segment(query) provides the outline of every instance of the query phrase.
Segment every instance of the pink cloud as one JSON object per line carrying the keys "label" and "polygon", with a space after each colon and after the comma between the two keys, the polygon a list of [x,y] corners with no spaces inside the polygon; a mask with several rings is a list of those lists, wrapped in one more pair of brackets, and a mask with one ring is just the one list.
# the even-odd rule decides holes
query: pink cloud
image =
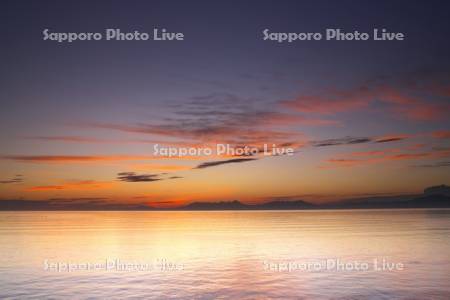
{"label": "pink cloud", "polygon": [[377,151],[353,152],[341,157],[336,157],[326,160],[324,164],[318,167],[322,169],[326,169],[340,167],[351,167],[371,164],[378,163],[376,164],[396,161],[430,159],[437,159],[450,157],[450,150],[446,149],[440,149],[423,152],[402,152],[402,150],[397,148],[389,149]]}
{"label": "pink cloud", "polygon": [[382,85],[362,86],[351,89],[343,90],[329,89],[314,95],[301,95],[294,99],[279,102],[284,106],[302,113],[329,115],[345,112],[367,109],[373,104],[377,102],[385,104],[384,109],[390,113],[403,118],[422,121],[439,119],[444,117],[450,113],[450,104],[434,101],[437,96],[449,96],[446,94],[447,88],[439,90],[436,86],[425,90],[423,88],[411,87],[405,88],[400,86],[398,87],[387,84]]}
{"label": "pink cloud", "polygon": [[295,99],[281,102],[282,105],[300,112],[306,113],[327,114],[333,114],[364,108],[368,106],[370,101],[370,92],[367,87],[361,87],[355,90],[332,90],[320,95],[301,95]]}
{"label": "pink cloud", "polygon": [[432,135],[433,137],[442,139],[446,139],[450,138],[450,130],[439,130],[441,131],[436,131],[432,133]]}

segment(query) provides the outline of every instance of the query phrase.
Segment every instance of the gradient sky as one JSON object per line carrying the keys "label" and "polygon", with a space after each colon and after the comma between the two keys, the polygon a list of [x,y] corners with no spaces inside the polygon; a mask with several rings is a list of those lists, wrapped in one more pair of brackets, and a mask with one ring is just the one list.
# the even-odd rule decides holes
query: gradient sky
{"label": "gradient sky", "polygon": [[[430,185],[450,183],[450,59],[450,24],[448,17],[449,5],[444,1],[282,1],[230,1],[226,2],[198,1],[103,1],[74,3],[67,1],[6,1],[1,4],[2,25],[0,112],[0,200],[15,199],[88,202],[143,203],[159,206],[171,206],[194,201],[240,200],[246,202],[258,202],[273,199],[304,199],[317,202],[369,195],[415,193]],[[297,149],[295,156],[260,157],[233,163],[226,162],[237,157],[210,157],[171,159],[152,156],[154,142],[174,146],[203,146],[225,143],[236,145],[288,144]],[[103,32],[105,28],[119,28],[123,31],[151,32],[155,27],[184,33],[186,40],[177,42],[135,41],[98,41],[63,43],[42,40],[42,30],[48,28],[54,32]],[[322,32],[327,28],[341,28],[346,31],[372,32],[375,27],[405,33],[406,41],[306,41],[289,44],[261,40],[264,28],[277,32]],[[199,168],[203,163],[225,161]]]}

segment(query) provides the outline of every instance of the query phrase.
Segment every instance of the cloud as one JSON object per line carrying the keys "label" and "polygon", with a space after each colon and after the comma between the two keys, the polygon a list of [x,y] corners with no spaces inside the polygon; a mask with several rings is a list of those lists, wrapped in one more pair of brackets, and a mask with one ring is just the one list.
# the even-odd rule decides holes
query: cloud
{"label": "cloud", "polygon": [[352,156],[361,157],[374,156],[378,156],[383,155],[392,150],[376,150],[372,151],[367,151],[353,152],[349,154]]}
{"label": "cloud", "polygon": [[301,95],[292,100],[281,101],[280,104],[284,106],[303,113],[323,114],[328,115],[360,109],[368,106],[371,98],[371,93],[368,87],[362,86],[352,90],[337,90],[333,89],[325,91],[318,95]]}
{"label": "cloud", "polygon": [[0,156],[1,159],[13,160],[21,162],[47,163],[75,163],[86,162],[84,163],[103,162],[125,161],[134,160],[140,160],[155,159],[155,156],[136,156],[122,155],[116,156],[112,155],[98,156],[88,156],[66,155],[33,155],[29,156],[25,155],[16,155],[14,156]]}
{"label": "cloud", "polygon": [[281,109],[276,102],[269,103],[260,99],[248,98],[226,93],[214,93],[208,95],[193,97],[183,103],[176,106],[169,106],[170,110],[164,117],[147,122],[142,122],[131,124],[103,123],[91,123],[91,127],[118,131],[123,132],[128,132],[175,139],[179,142],[188,142],[201,146],[210,144],[225,143],[231,146],[244,145],[256,147],[266,143],[280,144],[285,143],[300,144],[302,134],[297,130],[292,130],[292,125],[318,126],[337,125],[337,121],[318,118],[311,118]]}
{"label": "cloud", "polygon": [[344,145],[350,145],[367,143],[371,142],[378,143],[383,143],[394,142],[404,140],[408,138],[408,135],[388,135],[390,136],[372,137],[349,137],[351,136],[340,138],[330,139],[315,141],[310,142],[311,145],[315,147],[337,146]]}
{"label": "cloud", "polygon": [[182,165],[172,165],[152,164],[134,164],[136,165],[131,165],[132,168],[136,170],[146,171],[153,170],[164,171],[168,172],[181,171],[188,170],[192,168],[190,166]]}
{"label": "cloud", "polygon": [[27,190],[32,191],[40,191],[57,190],[62,190],[66,189],[66,187],[62,185],[46,185],[44,186],[37,186],[31,187]]}
{"label": "cloud", "polygon": [[18,174],[11,178],[12,179],[0,181],[0,184],[9,184],[22,183],[24,181],[23,176],[23,175]]}
{"label": "cloud", "polygon": [[108,198],[102,197],[83,197],[79,198],[51,198],[46,201],[51,202],[56,204],[69,203],[80,202],[87,203],[85,202],[92,203],[99,203],[104,202],[109,199]]}
{"label": "cloud", "polygon": [[421,153],[404,153],[396,154],[391,156],[385,157],[388,160],[404,160],[415,159],[420,158],[429,157],[434,153],[430,152],[425,152]]}
{"label": "cloud", "polygon": [[312,141],[311,144],[312,146],[317,147],[333,146],[342,145],[349,145],[365,143],[372,141],[372,138],[366,137],[345,137],[343,138],[331,139],[316,141]]}
{"label": "cloud", "polygon": [[106,181],[86,180],[68,180],[70,181],[65,181],[59,184],[52,185],[48,185],[34,186],[27,189],[29,191],[40,191],[63,190],[89,190],[98,189],[109,188],[115,183]]}
{"label": "cloud", "polygon": [[230,122],[220,124],[221,120],[212,121],[200,120],[173,121],[174,124],[147,124],[141,123],[133,125],[107,124],[93,124],[94,127],[136,133],[152,135],[160,135],[173,138],[193,140],[200,145],[204,145],[210,143],[244,144],[250,146],[260,145],[262,143],[277,143],[296,142],[302,135],[297,132],[260,128],[258,124],[241,124]]}
{"label": "cloud", "polygon": [[82,143],[103,144],[158,144],[167,146],[178,147],[199,147],[202,145],[198,143],[178,141],[172,141],[141,139],[103,139],[81,136],[30,136],[28,137],[23,137],[26,139],[43,141],[58,142]]}
{"label": "cloud", "polygon": [[369,109],[373,109],[376,103],[381,110],[391,113],[391,115],[405,119],[420,121],[429,121],[446,118],[450,111],[450,104],[442,100],[442,96],[448,100],[448,84],[436,83],[431,85],[426,83],[422,78],[422,82],[413,85],[400,82],[394,80],[378,82],[373,82],[347,89],[342,89],[326,88],[313,95],[301,94],[294,99],[288,100],[280,101],[281,105],[304,114],[323,115],[331,115],[358,110]]}
{"label": "cloud", "polygon": [[393,135],[391,136],[387,136],[379,137],[374,140],[375,143],[384,143],[398,141],[404,140],[408,138],[410,136],[406,135]]}
{"label": "cloud", "polygon": [[121,172],[117,174],[117,179],[121,181],[128,182],[150,182],[162,180],[162,178],[160,178],[160,174],[137,174],[134,172]]}
{"label": "cloud", "polygon": [[432,132],[432,136],[436,138],[443,139],[449,139],[450,137],[450,130],[442,130],[438,131]]}
{"label": "cloud", "polygon": [[116,141],[103,139],[87,137],[79,136],[28,136],[23,138],[28,139],[44,141],[53,141],[66,142],[87,143],[100,143],[121,142],[118,140]]}
{"label": "cloud", "polygon": [[432,150],[439,152],[450,152],[450,147],[445,147],[439,146],[437,147],[433,147]]}
{"label": "cloud", "polygon": [[234,159],[219,161],[206,162],[199,165],[194,169],[200,169],[212,167],[221,165],[225,164],[236,163],[240,163],[252,161],[256,160],[258,159],[252,158],[237,158],[239,159]]}
{"label": "cloud", "polygon": [[194,147],[200,145],[186,142],[164,141],[160,140],[138,139],[108,139],[96,138],[84,136],[27,136],[23,139],[44,141],[55,142],[63,142],[82,143],[105,144],[158,144],[174,146],[185,147],[189,146]]}
{"label": "cloud", "polygon": [[342,158],[340,159],[336,158],[332,158],[326,161],[328,163],[335,166],[342,167],[349,167],[361,164],[361,163],[368,162],[367,160],[365,161],[364,161],[357,159]]}
{"label": "cloud", "polygon": [[445,161],[441,162],[437,162],[430,164],[413,165],[413,167],[428,168],[437,168],[446,167],[450,167],[450,161]]}
{"label": "cloud", "polygon": [[400,149],[390,149],[379,151],[355,152],[349,154],[343,157],[337,157],[331,158],[325,161],[326,163],[318,167],[324,169],[339,167],[350,167],[369,164],[390,162],[395,161],[430,159],[440,159],[450,157],[450,150],[444,148],[442,149],[435,149],[425,152],[404,152]]}
{"label": "cloud", "polygon": [[170,174],[166,173],[152,174],[138,174],[134,172],[121,172],[117,174],[117,178],[119,181],[135,183],[138,182],[152,182],[166,180],[170,180],[181,179],[185,177],[175,175],[171,176],[165,176]]}
{"label": "cloud", "polygon": [[[91,127],[156,136],[167,138],[172,141],[159,141],[155,140],[158,144],[181,147],[202,147],[219,143],[228,144],[232,149],[247,146],[261,148],[264,144],[287,145],[291,147],[302,147],[305,143],[302,134],[298,131],[286,126],[298,124],[317,126],[330,125],[336,125],[337,121],[318,118],[311,118],[280,110],[277,103],[268,103],[260,99],[246,98],[227,93],[215,93],[207,95],[192,97],[182,105],[172,106],[170,113],[162,114],[160,119],[132,124],[116,124],[96,123],[88,125]],[[89,156],[45,155],[37,156],[3,156],[3,158],[21,162],[48,163],[101,163],[117,161],[134,160],[157,159],[166,157],[132,156],[122,155],[118,156],[98,155]],[[82,136],[37,136],[36,139],[52,141],[99,143],[112,141]],[[159,170],[180,170],[187,167],[165,167],[161,165]],[[229,158],[229,155],[221,155],[216,158]],[[148,143],[154,139],[150,138],[145,140],[139,140]],[[197,161],[206,157],[195,157]],[[181,157],[186,160],[190,157]]]}

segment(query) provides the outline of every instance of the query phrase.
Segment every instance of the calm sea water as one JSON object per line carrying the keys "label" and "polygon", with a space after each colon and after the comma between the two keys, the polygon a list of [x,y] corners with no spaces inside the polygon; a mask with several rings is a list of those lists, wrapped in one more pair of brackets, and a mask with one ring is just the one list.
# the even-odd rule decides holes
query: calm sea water
{"label": "calm sea water", "polygon": [[309,299],[450,299],[450,210],[350,210],[346,211],[196,212],[0,212],[0,298],[35,299],[98,299]]}

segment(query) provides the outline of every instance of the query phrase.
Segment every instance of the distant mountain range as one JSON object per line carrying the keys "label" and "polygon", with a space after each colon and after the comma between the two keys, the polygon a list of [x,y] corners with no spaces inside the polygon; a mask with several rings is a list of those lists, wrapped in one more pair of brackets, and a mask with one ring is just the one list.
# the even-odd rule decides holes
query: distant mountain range
{"label": "distant mountain range", "polygon": [[273,201],[261,204],[245,204],[238,201],[224,202],[195,202],[183,207],[171,209],[169,210],[295,210],[318,209],[364,209],[397,208],[450,208],[450,197],[441,195],[430,195],[407,200],[386,201],[384,198],[379,201],[355,202],[344,202],[329,204],[312,204],[301,200],[293,201]]}
{"label": "distant mountain range", "polygon": [[277,210],[281,209],[285,210],[294,209],[309,209],[314,208],[317,206],[301,200],[293,201],[273,201],[260,204],[245,204],[235,200],[236,201],[224,202],[195,202],[182,207],[176,208],[176,210]]}
{"label": "distant mountain range", "polygon": [[75,210],[79,211],[96,210],[125,210],[129,211],[138,210],[159,211],[163,210],[184,211],[232,210],[296,210],[319,209],[367,209],[396,208],[450,208],[450,187],[445,185],[429,187],[425,189],[423,194],[413,195],[392,196],[386,197],[371,197],[343,200],[338,202],[323,204],[314,204],[302,200],[290,201],[272,201],[260,204],[246,204],[238,201],[220,202],[194,202],[184,206],[175,208],[158,208],[145,205],[123,204],[113,204],[96,200],[80,203],[75,201],[64,203],[55,200],[45,201],[15,200],[0,200],[0,210],[6,211],[21,210]]}
{"label": "distant mountain range", "polygon": [[182,207],[170,209],[171,210],[294,210],[317,209],[366,209],[389,208],[450,208],[450,187],[445,185],[426,188],[423,194],[415,195],[409,195],[382,197],[371,197],[343,200],[338,202],[323,204],[314,204],[302,200],[288,201],[272,201],[260,204],[246,204],[238,201],[222,202],[194,202]]}

